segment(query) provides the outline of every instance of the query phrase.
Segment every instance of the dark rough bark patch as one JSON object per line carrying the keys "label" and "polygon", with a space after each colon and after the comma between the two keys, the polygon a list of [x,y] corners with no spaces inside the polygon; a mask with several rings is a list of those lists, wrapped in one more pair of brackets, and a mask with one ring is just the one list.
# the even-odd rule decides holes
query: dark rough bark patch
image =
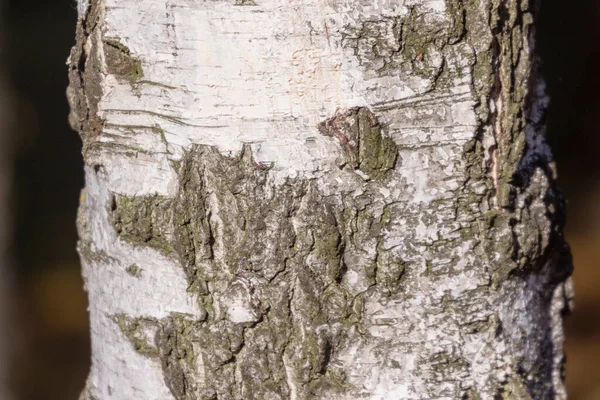
{"label": "dark rough bark patch", "polygon": [[107,72],[115,75],[123,79],[127,79],[132,86],[140,79],[143,77],[143,72],[140,60],[133,58],[129,49],[118,41],[114,40],[104,40],[103,47],[107,71]]}
{"label": "dark rough bark patch", "polygon": [[[381,290],[388,295],[398,292],[405,263],[381,247],[382,233],[389,220],[389,214],[378,215],[373,208],[376,188],[358,199],[341,194],[335,198],[323,198],[310,180],[295,180],[276,188],[270,187],[267,180],[268,171],[255,163],[248,148],[237,157],[229,158],[208,146],[197,146],[191,150],[181,163],[179,192],[174,200],[168,201],[156,196],[133,198],[116,196],[111,208],[112,222],[121,237],[133,243],[174,249],[186,273],[190,291],[196,294],[205,314],[198,319],[182,318],[186,329],[168,333],[163,321],[158,321],[164,336],[156,345],[161,358],[166,381],[177,399],[208,398],[238,399],[285,398],[289,397],[286,372],[294,375],[300,398],[317,397],[326,392],[347,390],[343,372],[329,364],[342,342],[357,334],[356,327],[361,318],[362,296],[369,292],[352,293],[347,286],[344,273],[350,268],[365,278],[366,289]],[[195,369],[175,366],[190,347],[173,349],[188,342],[196,344],[207,376],[200,381],[191,375]],[[245,322],[233,322],[226,309],[234,300],[250,297],[253,316]],[[360,251],[369,242],[379,256],[368,258]],[[129,324],[120,323],[127,337],[136,339]],[[194,390],[188,382],[200,382]],[[132,342],[135,348],[141,348],[138,342]]]}
{"label": "dark rough bark patch", "polygon": [[126,268],[126,272],[133,277],[138,278],[140,277],[142,273],[142,269],[136,264],[131,264]]}
{"label": "dark rough bark patch", "polygon": [[[235,327],[244,326],[241,348],[227,374],[218,375],[210,386],[220,397],[231,398],[231,390],[237,390],[243,398],[287,397],[289,389],[286,382],[284,359],[289,359],[295,373],[304,375],[302,380],[308,384],[317,380],[327,380],[325,364],[331,347],[322,335],[313,334],[317,326],[328,323],[327,318],[336,318],[335,313],[328,317],[321,311],[323,305],[320,296],[325,284],[330,285],[331,301],[342,290],[336,280],[342,265],[340,252],[343,247],[336,220],[326,204],[312,199],[310,210],[317,218],[305,218],[311,222],[304,232],[295,232],[291,218],[300,213],[303,201],[310,201],[309,182],[292,181],[270,194],[267,182],[267,170],[256,165],[248,148],[235,158],[224,157],[215,149],[199,146],[184,159],[180,172],[181,184],[175,207],[178,217],[176,235],[181,245],[178,250],[192,287],[197,288],[201,304],[211,304],[229,296],[236,281],[249,282],[252,286],[257,320],[238,325],[221,319],[227,315],[221,311],[220,316],[209,308],[207,324],[228,332]],[[219,369],[231,360],[208,358],[210,369]],[[313,346],[299,345],[299,329],[306,330]],[[208,355],[224,345],[217,341],[204,346]],[[241,383],[233,374],[233,364],[241,370]],[[214,332],[204,338],[216,338]],[[314,259],[310,264],[305,261],[310,257]],[[311,367],[305,368],[307,361]]]}
{"label": "dark rough bark patch", "polygon": [[[497,288],[510,279],[525,279],[532,274],[546,274],[549,279],[547,292],[544,297],[548,303],[555,286],[563,283],[572,272],[571,254],[562,232],[565,215],[564,200],[557,187],[555,167],[550,151],[543,138],[547,101],[534,47],[534,21],[539,3],[534,1],[490,1],[487,15],[481,15],[477,2],[451,2],[457,13],[465,13],[466,41],[474,47],[476,56],[472,68],[472,88],[475,98],[479,100],[476,109],[479,120],[479,135],[468,154],[472,178],[487,180],[486,186],[494,189],[480,199],[480,207],[484,212],[480,225],[483,246],[493,268],[492,287]],[[554,396],[553,388],[543,382],[551,382],[552,338],[539,339],[540,359],[532,366],[523,367],[509,379],[501,398],[548,398]],[[493,145],[487,148],[482,144],[491,137]],[[549,332],[551,327],[539,326],[540,331]],[[527,378],[526,369],[533,377]],[[491,175],[497,175],[494,183]]]}
{"label": "dark rough bark patch", "polygon": [[[233,158],[224,156],[212,147],[195,146],[181,163],[179,194],[167,204],[155,196],[118,199],[112,213],[122,237],[139,244],[154,236],[156,232],[172,232],[170,244],[185,270],[190,290],[196,294],[206,314],[194,320],[186,316],[190,329],[179,333],[182,343],[196,343],[206,376],[195,390],[187,382],[199,382],[191,374],[196,369],[174,366],[174,358],[162,362],[165,379],[177,399],[207,398],[285,398],[290,394],[285,372],[293,374],[301,398],[351,389],[344,380],[344,372],[329,364],[342,344],[361,337],[362,296],[380,294],[391,297],[401,289],[403,271],[411,267],[382,248],[382,231],[398,214],[415,226],[417,217],[426,224],[433,222],[434,214],[399,214],[390,205],[375,213],[377,182],[368,185],[363,196],[353,197],[341,193],[333,198],[323,198],[310,180],[295,180],[276,188],[268,187],[267,170],[255,163],[248,148]],[[504,215],[490,210],[490,220],[478,219],[479,207],[472,208],[486,197],[466,191],[455,200],[463,238],[482,237],[482,246],[505,256],[491,265],[512,269],[514,249],[504,237]],[[458,354],[440,353],[437,358],[427,361],[442,376],[470,368]],[[227,312],[227,305],[240,296],[249,296],[252,318],[242,322],[233,322]],[[451,253],[456,241],[440,238],[429,246],[429,258],[442,258]],[[465,329],[471,332],[502,331],[496,319],[471,323]],[[360,275],[365,287],[359,294],[348,289],[344,276],[349,269]],[[453,262],[447,266],[434,265],[427,273],[433,278],[453,273]],[[173,340],[166,340],[158,351],[162,354],[173,354]],[[465,303],[448,299],[443,307],[465,309]],[[366,257],[364,251],[374,245],[376,258]],[[545,232],[545,218],[531,228]],[[441,211],[453,206],[451,201],[435,205]],[[548,363],[540,360],[540,372],[548,371]],[[546,379],[541,375],[529,384],[534,386]],[[189,354],[187,346],[175,354]],[[528,217],[523,224],[533,221]]]}
{"label": "dark rough bark patch", "polygon": [[[483,163],[490,186],[495,187],[487,198],[482,199],[487,212],[484,219],[485,244],[490,253],[501,254],[501,259],[494,262],[498,267],[494,274],[494,282],[497,286],[514,272],[519,273],[525,269],[538,270],[550,260],[557,283],[571,274],[570,252],[562,234],[565,210],[564,201],[556,185],[556,173],[550,150],[543,139],[539,140],[544,134],[545,110],[547,102],[540,77],[539,66],[533,46],[534,20],[537,5],[528,1],[491,1],[487,21],[483,19],[470,2],[452,2],[455,12],[462,15],[466,11],[466,39],[476,50],[477,55],[473,68],[473,93],[480,101],[476,109],[480,117],[478,141],[491,132],[495,144],[490,150],[478,145],[475,152],[480,152],[478,163]],[[486,152],[490,152],[494,158],[484,162]],[[495,170],[497,182],[491,182]],[[490,112],[489,104],[496,108]]]}
{"label": "dark rough bark patch", "polygon": [[172,253],[172,249],[170,243],[172,234],[168,228],[170,225],[170,212],[172,204],[172,200],[159,196],[131,197],[114,195],[109,210],[111,221],[118,235],[123,239],[135,245],[140,245],[149,246],[157,249],[166,254]]}
{"label": "dark rough bark patch", "polygon": [[99,45],[97,37],[98,22],[101,4],[100,0],[91,0],[85,16],[78,21],[76,31],[76,42],[71,51],[69,59],[69,85],[67,89],[67,97],[70,107],[69,122],[72,128],[79,133],[83,142],[83,150],[84,156],[94,138],[101,134],[105,122],[97,116],[99,102],[102,97],[102,78],[101,74],[102,68],[102,62],[97,55],[97,49]]}
{"label": "dark rough bark patch", "polygon": [[348,162],[353,168],[361,170],[374,179],[382,177],[389,170],[394,168],[398,152],[397,147],[393,140],[383,134],[381,126],[372,112],[364,107],[355,107],[343,112],[339,112],[334,116],[320,123],[317,128],[321,134],[336,138],[341,144]]}
{"label": "dark rough bark patch", "polygon": [[199,327],[199,323],[192,320],[186,315],[174,313],[160,321],[160,327],[157,331],[155,340],[164,373],[165,382],[173,394],[176,399],[195,398],[198,384],[196,356],[193,343],[191,339],[197,331]]}
{"label": "dark rough bark patch", "polygon": [[133,318],[129,317],[124,314],[118,314],[113,316],[114,323],[117,323],[121,331],[127,338],[137,352],[148,357],[158,357],[158,349],[155,342],[155,338],[148,332],[156,331],[158,324],[154,319],[144,318]]}
{"label": "dark rough bark patch", "polygon": [[451,18],[433,23],[427,20],[430,12],[414,5],[410,6],[407,14],[401,17],[384,17],[373,20],[363,20],[354,25],[345,26],[342,32],[342,45],[352,50],[367,75],[386,76],[417,76],[430,81],[429,91],[446,87],[452,82],[452,77],[462,75],[461,68],[453,64],[453,60],[457,55],[453,50],[453,45],[463,41],[466,30],[465,25],[466,11],[462,0],[451,0],[448,8],[452,10]]}
{"label": "dark rough bark patch", "polygon": [[495,397],[495,400],[531,400],[535,399],[528,393],[527,386],[523,379],[519,376],[514,377],[512,376],[507,379],[507,380],[504,386],[499,389]]}

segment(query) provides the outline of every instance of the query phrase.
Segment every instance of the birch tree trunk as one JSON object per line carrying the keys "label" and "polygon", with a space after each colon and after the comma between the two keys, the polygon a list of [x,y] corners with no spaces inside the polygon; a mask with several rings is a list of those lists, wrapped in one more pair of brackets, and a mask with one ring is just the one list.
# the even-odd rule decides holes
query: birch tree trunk
{"label": "birch tree trunk", "polygon": [[81,133],[87,176],[78,219],[81,258],[89,299],[93,364],[82,399],[564,399],[562,314],[568,309],[570,254],[562,236],[563,203],[555,187],[555,168],[543,135],[546,97],[534,53],[535,2],[528,0],[211,0],[80,0],[77,42],[69,58],[71,123]]}

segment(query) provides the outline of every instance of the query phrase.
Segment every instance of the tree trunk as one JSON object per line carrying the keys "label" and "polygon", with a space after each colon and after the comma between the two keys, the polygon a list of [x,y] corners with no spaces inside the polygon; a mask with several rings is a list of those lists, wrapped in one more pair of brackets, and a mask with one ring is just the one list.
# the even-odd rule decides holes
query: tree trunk
{"label": "tree trunk", "polygon": [[89,299],[93,365],[82,399],[565,399],[562,378],[562,316],[569,306],[570,254],[562,236],[563,203],[555,187],[555,169],[543,135],[546,98],[534,56],[534,2],[526,0],[368,0],[168,0],[80,0],[77,42],[70,55],[70,121],[82,136],[87,178],[78,219],[79,247]]}

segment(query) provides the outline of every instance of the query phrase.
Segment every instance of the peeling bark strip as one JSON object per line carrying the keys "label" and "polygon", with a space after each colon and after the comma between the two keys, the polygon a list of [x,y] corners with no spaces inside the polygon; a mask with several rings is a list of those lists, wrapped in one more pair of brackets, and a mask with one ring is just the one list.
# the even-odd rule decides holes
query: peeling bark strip
{"label": "peeling bark strip", "polygon": [[526,0],[292,1],[80,0],[76,43],[69,58],[71,125],[81,134],[86,165],[86,187],[78,214],[79,248],[89,297],[92,338],[92,368],[82,399],[506,399],[565,399],[563,382],[562,315],[570,308],[570,254],[562,235],[564,204],[556,188],[554,165],[543,136],[546,99],[534,55],[534,4]]}

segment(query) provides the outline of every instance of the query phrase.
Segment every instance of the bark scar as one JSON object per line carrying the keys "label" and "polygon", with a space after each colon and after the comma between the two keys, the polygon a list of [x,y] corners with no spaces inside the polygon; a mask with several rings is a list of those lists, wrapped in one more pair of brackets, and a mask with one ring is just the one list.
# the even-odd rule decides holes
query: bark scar
{"label": "bark scar", "polygon": [[334,116],[322,122],[318,125],[318,129],[321,134],[327,136],[337,138],[342,146],[344,146],[350,158],[350,163],[355,170],[359,167],[356,155],[355,150],[351,144],[351,140],[344,133],[344,126],[347,122],[347,119],[354,114],[355,114],[358,108],[354,108],[349,110],[341,110],[337,108]]}
{"label": "bark scar", "polygon": [[333,116],[323,121],[317,126],[318,130],[322,135],[336,138],[345,150],[347,162],[343,164],[350,164],[353,169],[359,169],[371,178],[381,177],[389,170],[394,168],[397,157],[397,146],[393,140],[383,134],[383,129],[372,111],[365,107],[355,107],[341,110],[338,108]]}

